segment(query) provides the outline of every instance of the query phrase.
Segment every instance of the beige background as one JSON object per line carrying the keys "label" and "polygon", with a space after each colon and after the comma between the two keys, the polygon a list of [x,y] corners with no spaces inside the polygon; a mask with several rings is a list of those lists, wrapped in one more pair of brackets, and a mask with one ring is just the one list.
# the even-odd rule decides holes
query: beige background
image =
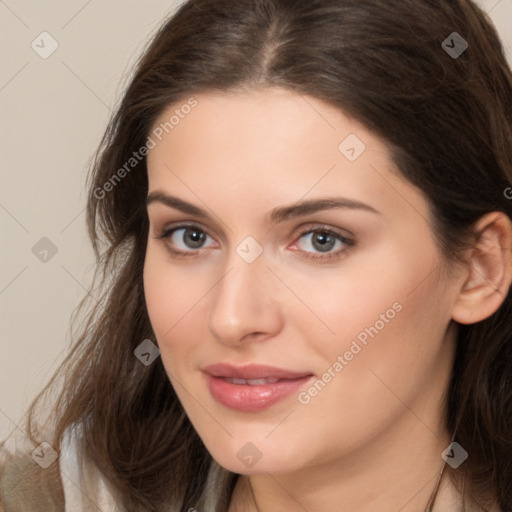
{"label": "beige background", "polygon": [[[63,357],[70,342],[69,329],[70,316],[84,294],[90,280],[93,260],[85,229],[85,197],[84,182],[88,162],[100,140],[112,109],[121,92],[133,64],[148,38],[167,14],[177,5],[177,1],[91,0],[44,1],[0,0],[0,41],[3,52],[0,73],[0,164],[2,184],[0,191],[0,226],[2,241],[0,256],[0,439],[13,429],[32,398],[48,379]],[[489,12],[501,35],[512,64],[512,0],[480,0],[480,4]],[[53,255],[48,252],[46,262],[40,261],[31,250],[42,237],[49,238],[58,251]],[[48,32],[59,46],[48,58],[44,59],[31,47],[32,41],[40,53],[51,49],[52,40],[41,32]]]}

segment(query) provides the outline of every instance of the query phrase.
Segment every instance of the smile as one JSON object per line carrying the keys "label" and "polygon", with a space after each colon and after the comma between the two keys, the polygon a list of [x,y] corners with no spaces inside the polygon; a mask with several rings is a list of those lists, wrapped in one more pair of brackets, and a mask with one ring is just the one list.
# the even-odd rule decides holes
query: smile
{"label": "smile", "polygon": [[264,410],[296,393],[310,380],[315,376],[308,372],[296,372],[268,366],[256,365],[250,365],[242,367],[237,367],[225,364],[206,366],[203,370],[210,393],[215,400],[224,406],[236,410],[246,412],[255,412]]}

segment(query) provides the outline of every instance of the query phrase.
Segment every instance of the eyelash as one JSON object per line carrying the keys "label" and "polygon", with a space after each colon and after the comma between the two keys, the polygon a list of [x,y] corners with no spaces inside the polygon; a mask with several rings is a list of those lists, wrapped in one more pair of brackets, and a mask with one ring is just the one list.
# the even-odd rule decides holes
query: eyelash
{"label": "eyelash", "polygon": [[[306,235],[319,232],[325,234],[334,236],[339,241],[343,243],[344,247],[336,251],[323,253],[304,251],[298,251],[304,253],[305,258],[323,262],[331,261],[340,257],[354,246],[355,242],[332,229],[321,225],[315,225],[315,227],[305,228],[294,237],[299,240]],[[212,238],[206,231],[196,224],[189,224],[183,223],[172,227],[164,229],[157,234],[155,238],[164,242],[172,236],[174,232],[181,229],[194,228],[199,231],[204,233]],[[185,251],[177,250],[165,244],[170,253],[175,257],[179,258],[184,257],[196,257],[200,255],[201,248],[195,250]]]}

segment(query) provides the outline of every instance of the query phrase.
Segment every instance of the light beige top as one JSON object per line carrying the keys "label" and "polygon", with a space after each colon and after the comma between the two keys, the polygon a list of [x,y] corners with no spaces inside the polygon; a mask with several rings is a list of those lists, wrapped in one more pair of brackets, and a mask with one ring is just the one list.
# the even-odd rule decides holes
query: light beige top
{"label": "light beige top", "polygon": [[[118,506],[105,480],[95,466],[84,457],[80,456],[82,452],[78,436],[70,433],[64,437],[59,455],[47,442],[36,447],[18,432],[14,432],[5,442],[0,451],[0,512],[30,512],[34,511],[58,512],[123,512]],[[59,491],[62,487],[64,496]]]}

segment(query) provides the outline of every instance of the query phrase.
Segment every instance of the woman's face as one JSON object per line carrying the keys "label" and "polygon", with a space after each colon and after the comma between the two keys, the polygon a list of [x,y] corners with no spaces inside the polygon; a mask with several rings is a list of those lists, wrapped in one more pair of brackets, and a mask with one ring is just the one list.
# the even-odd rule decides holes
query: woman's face
{"label": "woman's face", "polygon": [[454,334],[449,328],[452,308],[460,288],[460,277],[447,279],[430,224],[427,203],[423,195],[396,172],[384,142],[340,110],[312,97],[276,88],[242,93],[197,94],[194,100],[170,107],[157,121],[151,136],[155,145],[148,156],[150,228],[144,274],[147,307],[165,369],[193,425],[216,461],[235,473],[287,472],[340,460],[367,461],[377,449],[415,438],[428,438],[427,442],[439,442],[441,402],[450,377]]}

